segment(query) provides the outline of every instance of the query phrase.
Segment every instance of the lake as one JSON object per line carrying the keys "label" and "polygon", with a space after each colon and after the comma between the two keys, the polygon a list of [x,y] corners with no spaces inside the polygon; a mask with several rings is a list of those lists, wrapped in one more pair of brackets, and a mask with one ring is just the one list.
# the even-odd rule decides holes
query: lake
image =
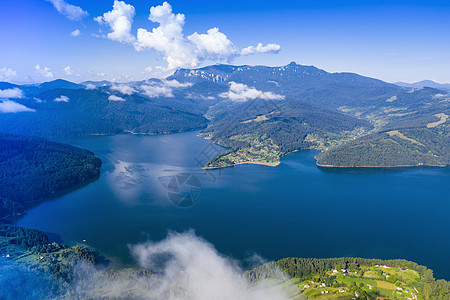
{"label": "lake", "polygon": [[96,136],[68,139],[62,141],[92,151],[104,161],[99,179],[77,190],[35,206],[14,224],[57,234],[66,244],[84,243],[94,248],[118,265],[132,264],[127,245],[152,240],[160,240],[167,236],[168,231],[183,231],[191,229],[211,243],[223,254],[244,261],[256,253],[269,260],[291,257],[330,257],[353,256],[372,258],[403,258],[425,265],[434,270],[436,278],[450,279],[450,168],[424,168],[388,171],[378,170],[350,170],[328,171],[315,166],[314,156],[318,152],[310,151],[298,152],[283,158],[280,166],[243,165],[212,171],[201,170],[201,165],[209,156],[225,150],[197,136],[198,132],[153,136],[122,135],[110,136]]}

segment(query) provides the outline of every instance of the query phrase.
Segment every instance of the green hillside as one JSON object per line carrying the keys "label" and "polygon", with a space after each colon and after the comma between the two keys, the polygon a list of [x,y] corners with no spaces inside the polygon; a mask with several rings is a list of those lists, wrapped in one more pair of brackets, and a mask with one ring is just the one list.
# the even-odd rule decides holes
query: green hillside
{"label": "green hillside", "polygon": [[[324,259],[302,258],[286,258],[275,262],[271,262],[245,273],[246,278],[254,283],[266,281],[286,287],[291,299],[316,299],[321,300],[330,299],[417,299],[427,299],[439,300],[450,299],[450,283],[444,280],[434,280],[433,272],[425,267],[406,260],[389,260],[354,258],[338,258]],[[287,275],[287,279],[280,279],[280,271]]]}

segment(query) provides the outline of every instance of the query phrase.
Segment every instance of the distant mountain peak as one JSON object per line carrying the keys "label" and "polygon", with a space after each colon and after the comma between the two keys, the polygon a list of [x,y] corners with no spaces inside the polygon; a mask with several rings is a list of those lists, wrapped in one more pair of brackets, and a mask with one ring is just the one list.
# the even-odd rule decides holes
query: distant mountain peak
{"label": "distant mountain peak", "polygon": [[428,87],[445,91],[450,91],[450,83],[442,84],[432,80],[424,80],[413,83],[399,82],[393,83],[396,85],[409,88],[415,88],[415,89]]}
{"label": "distant mountain peak", "polygon": [[51,81],[42,83],[38,85],[38,88],[42,90],[47,90],[59,88],[68,89],[77,89],[84,88],[84,86],[62,79],[58,79]]}

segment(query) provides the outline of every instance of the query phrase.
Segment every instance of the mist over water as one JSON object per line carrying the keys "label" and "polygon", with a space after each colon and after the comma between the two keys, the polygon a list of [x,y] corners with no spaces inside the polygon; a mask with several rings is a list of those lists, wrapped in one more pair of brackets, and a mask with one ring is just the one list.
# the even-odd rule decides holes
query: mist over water
{"label": "mist over water", "polygon": [[[182,233],[171,232],[164,240],[156,242],[149,241],[141,244],[129,246],[131,255],[136,261],[136,267],[150,271],[146,273],[135,269],[128,269],[117,271],[112,271],[81,260],[71,272],[70,278],[73,278],[69,284],[63,284],[46,272],[33,272],[5,260],[0,269],[0,295],[4,292],[12,299],[84,298],[91,299],[107,298],[118,299],[190,300],[227,300],[231,299],[240,300],[287,300],[286,292],[292,287],[287,281],[287,277],[279,270],[269,270],[272,279],[272,283],[264,282],[251,285],[243,275],[243,271],[235,260],[218,253],[214,246],[196,235],[192,230]],[[274,282],[284,283],[283,288]]]}
{"label": "mist over water", "polygon": [[[102,173],[98,180],[80,189],[53,200],[47,201],[31,209],[16,225],[40,229],[60,236],[68,244],[83,243],[92,246],[119,266],[136,266],[128,246],[166,239],[168,231],[184,232],[189,229],[210,243],[223,255],[237,259],[245,268],[253,266],[250,258],[256,253],[269,261],[287,257],[330,257],[353,256],[372,258],[404,258],[427,266],[435,271],[435,277],[450,279],[450,260],[447,251],[450,247],[450,241],[444,237],[450,236],[450,203],[447,199],[450,192],[450,169],[426,168],[389,171],[326,171],[315,166],[314,151],[299,152],[283,158],[281,164],[276,168],[257,165],[242,165],[206,173],[196,161],[210,142],[196,136],[196,132],[162,136],[145,136],[125,135],[76,138],[63,141],[92,151],[103,160]],[[201,188],[192,197],[199,197],[193,206],[181,209],[168,197],[168,185],[177,174],[190,174],[198,178]]]}

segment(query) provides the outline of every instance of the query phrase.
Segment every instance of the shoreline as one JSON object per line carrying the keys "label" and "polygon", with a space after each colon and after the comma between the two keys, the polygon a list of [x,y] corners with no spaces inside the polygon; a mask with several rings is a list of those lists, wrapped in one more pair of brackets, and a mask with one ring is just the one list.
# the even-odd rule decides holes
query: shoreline
{"label": "shoreline", "polygon": [[233,167],[237,165],[251,164],[268,166],[273,167],[279,166],[278,165],[282,162],[280,161],[276,163],[272,163],[254,162],[242,162],[226,166],[214,167],[208,167],[206,166],[201,169],[209,170],[214,169],[218,169],[230,167]]}
{"label": "shoreline", "polygon": [[316,160],[316,164],[318,167],[327,168],[345,168],[352,169],[363,168],[384,169],[405,168],[418,168],[422,167],[439,168],[444,168],[450,166],[448,165],[429,165],[425,164],[409,165],[386,166],[341,166],[331,165],[319,164]]}

